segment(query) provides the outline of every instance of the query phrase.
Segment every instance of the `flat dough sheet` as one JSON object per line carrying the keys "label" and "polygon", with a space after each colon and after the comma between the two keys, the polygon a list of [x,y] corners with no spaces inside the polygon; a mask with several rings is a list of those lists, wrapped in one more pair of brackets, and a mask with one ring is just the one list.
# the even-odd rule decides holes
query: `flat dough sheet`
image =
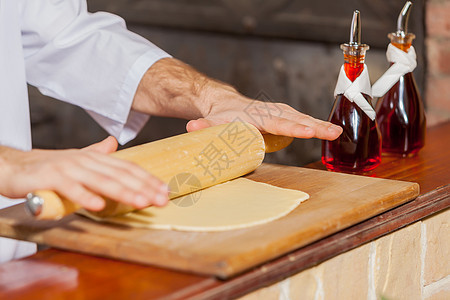
{"label": "flat dough sheet", "polygon": [[122,216],[110,217],[101,219],[89,215],[87,216],[98,220],[120,224],[128,226],[170,230],[191,231],[223,231],[248,227],[269,222],[282,217],[286,215],[294,209],[302,202],[309,198],[308,194],[300,191],[282,188],[242,178],[238,178],[170,201],[168,205],[162,208],[152,207],[132,212]]}

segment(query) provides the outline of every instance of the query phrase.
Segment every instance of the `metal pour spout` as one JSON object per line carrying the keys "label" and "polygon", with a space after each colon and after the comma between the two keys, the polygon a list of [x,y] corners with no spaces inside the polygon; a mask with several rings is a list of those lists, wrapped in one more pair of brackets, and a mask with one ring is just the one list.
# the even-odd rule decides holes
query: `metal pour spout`
{"label": "metal pour spout", "polygon": [[397,32],[395,32],[399,35],[405,36],[408,32],[408,26],[409,16],[411,11],[412,3],[411,1],[407,1],[399,15],[397,22]]}
{"label": "metal pour spout", "polygon": [[356,9],[353,14],[353,16],[350,31],[350,39],[349,44],[352,45],[360,45],[361,43],[361,27],[360,12]]}
{"label": "metal pour spout", "polygon": [[356,57],[361,57],[362,61],[364,57],[365,53],[369,48],[369,46],[361,43],[361,24],[360,13],[357,9],[353,12],[353,16],[350,29],[350,39],[349,43],[342,44],[341,47],[345,55]]}
{"label": "metal pour spout", "polygon": [[397,22],[397,31],[389,34],[388,35],[392,43],[396,43],[398,45],[405,45],[407,46],[400,46],[402,50],[406,51],[409,47],[408,45],[411,45],[412,41],[416,36],[412,33],[408,33],[408,22],[411,10],[412,5],[412,1],[407,1],[404,6],[399,15]]}

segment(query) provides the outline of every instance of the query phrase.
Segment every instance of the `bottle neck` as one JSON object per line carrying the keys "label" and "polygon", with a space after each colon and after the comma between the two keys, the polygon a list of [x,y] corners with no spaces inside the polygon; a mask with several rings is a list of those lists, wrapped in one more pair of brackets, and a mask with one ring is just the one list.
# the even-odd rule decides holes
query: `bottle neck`
{"label": "bottle neck", "polygon": [[388,34],[389,39],[391,40],[391,44],[403,51],[406,52],[408,51],[412,44],[412,42],[415,37],[416,36],[412,33],[407,33],[407,34],[396,32],[397,33],[392,33]]}
{"label": "bottle neck", "polygon": [[347,76],[352,82],[363,72],[364,68],[365,53],[369,48],[369,46],[365,44],[341,44],[341,49],[343,50],[344,58],[344,70]]}
{"label": "bottle neck", "polygon": [[352,82],[358,78],[364,69],[364,59],[365,59],[364,55],[359,55],[357,56],[351,55],[344,53],[344,70],[347,76]]}
{"label": "bottle neck", "polygon": [[399,49],[405,52],[409,52],[408,51],[412,44],[410,43],[398,43],[391,41],[392,46],[393,45]]}

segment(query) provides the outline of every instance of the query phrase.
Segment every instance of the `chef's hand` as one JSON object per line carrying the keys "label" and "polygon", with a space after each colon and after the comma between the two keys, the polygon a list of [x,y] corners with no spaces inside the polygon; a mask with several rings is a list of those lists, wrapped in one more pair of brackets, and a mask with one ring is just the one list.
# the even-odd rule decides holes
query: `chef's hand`
{"label": "chef's hand", "polygon": [[37,190],[52,190],[87,209],[94,211],[100,211],[105,204],[101,196],[139,208],[143,208],[150,205],[163,206],[168,202],[168,190],[165,184],[134,163],[121,160],[107,154],[117,150],[117,142],[114,137],[109,137],[103,141],[80,150],[34,150],[25,152],[5,147],[0,147],[0,194],[9,198],[24,198],[27,193]]}
{"label": "chef's hand", "polygon": [[193,131],[220,124],[231,122],[235,120],[240,120],[248,122],[254,125],[263,133],[300,138],[316,138],[328,140],[335,140],[342,132],[342,128],[334,124],[317,119],[305,114],[301,113],[288,105],[283,103],[261,102],[263,101],[249,99],[241,95],[235,90],[228,91],[227,89],[218,88],[210,92],[212,105],[210,110],[204,117],[188,122],[187,127],[187,131]]}
{"label": "chef's hand", "polygon": [[272,103],[249,99],[236,91],[233,87],[205,76],[194,69],[178,60],[171,58],[166,58],[159,61],[149,68],[139,84],[133,103],[133,109],[142,112],[152,115],[175,117],[192,120],[187,124],[187,130],[192,131],[219,124],[226,123],[239,119],[251,123],[263,132],[300,138],[310,138],[314,137],[322,139],[335,140],[342,132],[342,128],[327,122],[319,120],[304,114],[283,103]]}

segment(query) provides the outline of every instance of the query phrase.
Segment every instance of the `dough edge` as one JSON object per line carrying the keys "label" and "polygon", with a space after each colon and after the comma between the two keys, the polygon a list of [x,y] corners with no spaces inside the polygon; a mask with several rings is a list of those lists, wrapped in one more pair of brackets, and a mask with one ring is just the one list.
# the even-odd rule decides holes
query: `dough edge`
{"label": "dough edge", "polygon": [[[252,181],[252,183],[268,186],[275,190],[283,191],[284,190],[294,191],[298,193],[299,197],[295,198],[295,202],[280,213],[276,214],[276,215],[245,223],[236,224],[227,226],[213,226],[211,227],[194,225],[196,226],[172,224],[151,224],[153,223],[144,224],[137,218],[139,220],[132,220],[134,211],[121,216],[101,218],[91,214],[85,210],[78,211],[79,214],[99,222],[116,224],[133,228],[142,228],[164,230],[171,230],[189,232],[219,232],[247,228],[268,223],[281,218],[289,214],[303,202],[310,198],[309,194],[299,190],[284,188],[265,183],[243,178],[238,178],[217,185],[209,188],[211,188],[230,183],[238,179],[243,179],[247,181]],[[126,217],[130,218],[127,222],[122,220]]]}

